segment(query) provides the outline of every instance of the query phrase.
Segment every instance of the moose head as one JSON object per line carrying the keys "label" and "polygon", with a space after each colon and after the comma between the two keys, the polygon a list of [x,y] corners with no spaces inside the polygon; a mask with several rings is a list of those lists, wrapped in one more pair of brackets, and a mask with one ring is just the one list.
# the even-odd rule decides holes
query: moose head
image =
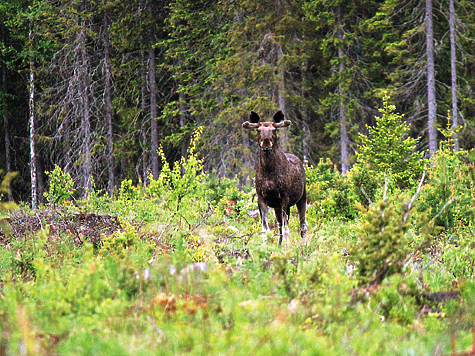
{"label": "moose head", "polygon": [[284,120],[284,115],[280,109],[274,114],[273,118],[274,122],[264,122],[260,121],[260,117],[256,112],[251,111],[249,118],[250,121],[247,121],[242,124],[243,129],[256,129],[258,132],[258,140],[259,146],[262,151],[270,151],[277,147],[277,140],[276,129],[280,128],[287,127],[292,123],[288,120]]}

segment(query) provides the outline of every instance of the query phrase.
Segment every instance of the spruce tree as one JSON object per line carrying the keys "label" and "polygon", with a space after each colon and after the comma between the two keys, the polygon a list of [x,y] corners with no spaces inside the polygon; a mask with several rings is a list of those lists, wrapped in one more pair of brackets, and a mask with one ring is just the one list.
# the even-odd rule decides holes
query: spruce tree
{"label": "spruce tree", "polygon": [[367,126],[368,135],[359,134],[360,141],[357,152],[357,164],[361,167],[366,167],[373,172],[389,175],[393,177],[398,187],[404,188],[414,186],[419,180],[424,168],[425,161],[423,158],[423,152],[416,151],[417,145],[419,140],[408,136],[410,130],[402,115],[395,112],[395,106],[388,103],[390,97],[386,96],[383,99],[383,107],[379,110],[382,116],[376,117],[376,123],[374,127]]}

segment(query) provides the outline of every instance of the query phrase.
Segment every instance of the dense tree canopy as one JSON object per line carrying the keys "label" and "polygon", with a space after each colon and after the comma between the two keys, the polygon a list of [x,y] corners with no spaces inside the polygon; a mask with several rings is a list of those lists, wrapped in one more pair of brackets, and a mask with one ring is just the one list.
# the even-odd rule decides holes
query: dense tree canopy
{"label": "dense tree canopy", "polygon": [[[160,0],[91,1],[16,0],[0,2],[0,59],[1,73],[0,96],[1,126],[0,169],[20,172],[13,184],[14,199],[28,200],[34,192],[40,200],[46,183],[46,173],[58,165],[74,179],[78,196],[86,196],[93,187],[113,193],[122,179],[146,180],[150,170],[156,178],[161,164],[156,150],[161,145],[168,160],[172,162],[186,154],[192,132],[199,126],[204,126],[203,140],[199,145],[205,169],[218,177],[237,176],[244,178],[251,174],[255,155],[252,136],[239,127],[251,109],[266,117],[280,108],[293,123],[288,133],[281,132],[282,146],[312,162],[328,157],[346,173],[354,162],[359,135],[375,124],[378,104],[386,91],[409,127],[407,135],[418,140],[417,150],[422,154],[434,147],[434,133],[439,125],[445,128],[448,108],[457,108],[455,122],[459,127],[457,144],[463,149],[471,148],[474,142],[473,128],[474,96],[472,85],[475,81],[473,39],[475,19],[469,2],[462,0],[435,4],[431,1],[403,0],[345,2],[321,0],[253,0],[218,1]],[[432,13],[431,27],[427,14]]]}

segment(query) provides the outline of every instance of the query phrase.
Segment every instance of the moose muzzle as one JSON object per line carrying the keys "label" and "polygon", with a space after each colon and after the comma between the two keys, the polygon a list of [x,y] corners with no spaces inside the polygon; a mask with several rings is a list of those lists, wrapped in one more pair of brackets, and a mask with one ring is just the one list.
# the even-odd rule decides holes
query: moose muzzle
{"label": "moose muzzle", "polygon": [[273,143],[271,139],[265,138],[260,142],[260,146],[261,150],[265,151],[269,151],[272,150],[273,146]]}

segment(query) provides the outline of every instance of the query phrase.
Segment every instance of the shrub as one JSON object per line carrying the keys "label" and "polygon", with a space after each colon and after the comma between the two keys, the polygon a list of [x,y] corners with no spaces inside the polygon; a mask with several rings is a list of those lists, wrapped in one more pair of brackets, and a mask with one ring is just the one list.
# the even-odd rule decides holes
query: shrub
{"label": "shrub", "polygon": [[313,203],[317,213],[320,218],[327,218],[338,217],[347,219],[352,218],[358,213],[355,207],[356,197],[351,188],[350,182],[347,177],[342,175],[328,158],[325,162],[322,158],[316,167],[306,165],[307,185],[307,193],[308,201]]}
{"label": "shrub", "polygon": [[380,176],[373,171],[368,164],[363,165],[361,164],[356,164],[351,169],[348,174],[348,178],[351,184],[351,187],[356,197],[358,202],[363,206],[368,207],[371,202],[375,200],[377,193],[378,188],[381,184],[380,183]]}
{"label": "shrub", "polygon": [[474,222],[475,214],[475,208],[473,205],[475,177],[475,169],[472,163],[469,162],[469,156],[467,151],[461,150],[457,153],[453,148],[453,138],[454,132],[448,128],[440,131],[445,135],[446,140],[440,142],[440,147],[431,160],[431,166],[426,184],[422,192],[419,207],[421,211],[429,211],[432,216],[435,217],[435,224],[446,229],[451,229],[459,226],[470,225]]}
{"label": "shrub", "polygon": [[74,192],[74,183],[69,173],[64,173],[61,168],[56,164],[53,171],[48,171],[44,172],[49,176],[49,188],[48,192],[45,192],[44,195],[50,205],[56,206],[58,204],[64,204],[71,196]]}
{"label": "shrub", "polygon": [[118,199],[124,201],[132,201],[136,200],[139,196],[140,192],[138,188],[133,186],[132,181],[133,180],[126,180],[128,179],[121,181],[121,186],[119,190],[119,195]]}
{"label": "shrub", "polygon": [[358,146],[358,150],[356,154],[357,162],[356,166],[360,166],[370,174],[384,173],[382,174],[393,176],[397,186],[400,188],[406,188],[416,185],[423,171],[425,162],[422,152],[415,152],[418,139],[408,137],[409,129],[408,125],[403,120],[403,115],[395,113],[395,106],[388,104],[389,97],[386,95],[383,99],[383,108],[379,109],[382,116],[376,118],[376,125],[372,127],[367,126],[368,132],[367,136],[360,134],[361,143]]}
{"label": "shrub", "polygon": [[200,197],[207,194],[206,183],[207,175],[202,171],[203,165],[203,160],[199,159],[195,151],[197,143],[201,135],[203,128],[199,127],[194,134],[191,140],[187,154],[187,158],[183,157],[172,166],[171,168],[167,161],[162,147],[159,148],[159,152],[162,162],[162,169],[158,179],[154,181],[152,176],[149,176],[150,182],[148,189],[149,194],[161,197],[167,198],[169,205],[174,204],[176,212],[179,210],[184,198],[193,196]]}
{"label": "shrub", "polygon": [[237,179],[232,179],[224,178],[220,180],[220,188],[215,192],[216,198],[220,197],[217,203],[217,207],[220,213],[233,216],[239,216],[247,214],[248,210],[256,208],[255,193],[254,189],[239,189]]}
{"label": "shrub", "polygon": [[402,272],[405,264],[414,253],[427,245],[433,232],[432,225],[423,214],[417,215],[421,228],[417,237],[409,234],[411,211],[413,198],[410,203],[406,202],[400,196],[393,198],[383,198],[379,203],[370,205],[362,217],[360,228],[357,233],[358,241],[349,249],[349,253],[356,265],[356,271],[361,284],[378,284],[385,278],[391,275]]}

